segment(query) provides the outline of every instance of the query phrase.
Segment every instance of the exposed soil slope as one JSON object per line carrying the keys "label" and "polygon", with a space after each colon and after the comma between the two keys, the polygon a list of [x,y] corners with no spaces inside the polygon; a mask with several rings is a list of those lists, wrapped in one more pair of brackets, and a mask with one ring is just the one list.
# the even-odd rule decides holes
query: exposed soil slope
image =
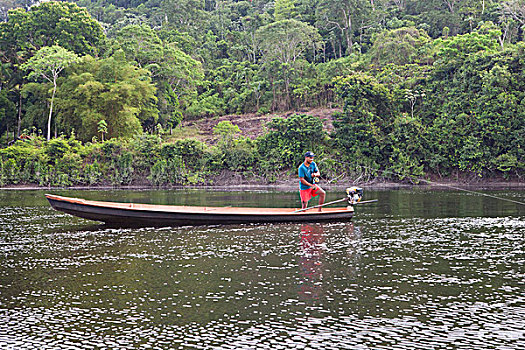
{"label": "exposed soil slope", "polygon": [[213,129],[220,121],[229,121],[240,128],[242,136],[248,137],[254,139],[264,133],[266,124],[276,117],[281,117],[286,118],[294,114],[304,114],[318,116],[323,122],[325,129],[330,132],[333,128],[333,114],[342,109],[317,109],[306,111],[291,111],[280,114],[272,114],[262,115],[254,114],[232,115],[228,115],[217,117],[183,121],[182,128],[193,128],[198,130],[198,139],[209,143],[213,143],[217,140],[213,133]]}

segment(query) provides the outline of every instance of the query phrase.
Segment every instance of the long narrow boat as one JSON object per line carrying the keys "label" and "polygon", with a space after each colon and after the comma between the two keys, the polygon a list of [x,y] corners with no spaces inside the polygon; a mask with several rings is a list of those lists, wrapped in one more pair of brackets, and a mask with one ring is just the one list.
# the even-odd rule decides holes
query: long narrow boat
{"label": "long narrow boat", "polygon": [[126,227],[131,226],[166,226],[189,225],[230,224],[253,223],[304,222],[339,221],[350,220],[354,212],[353,206],[333,208],[325,208],[320,212],[316,209],[311,209],[304,211],[298,211],[292,208],[259,208],[237,207],[208,207],[160,205],[108,202],[96,201],[45,194],[46,198],[54,209],[82,218],[103,222],[110,226]]}

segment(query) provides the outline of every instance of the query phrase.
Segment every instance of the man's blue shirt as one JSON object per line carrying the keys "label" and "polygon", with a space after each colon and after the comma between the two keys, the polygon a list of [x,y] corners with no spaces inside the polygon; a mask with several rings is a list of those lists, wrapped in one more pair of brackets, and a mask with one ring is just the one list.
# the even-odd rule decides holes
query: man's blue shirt
{"label": "man's blue shirt", "polygon": [[[308,182],[312,184],[313,184],[313,178],[312,174],[318,171],[316,164],[313,161],[308,167],[303,163],[299,166],[298,170],[298,174],[299,178],[303,178]],[[301,181],[300,183],[300,190],[305,190],[311,187],[304,185]]]}

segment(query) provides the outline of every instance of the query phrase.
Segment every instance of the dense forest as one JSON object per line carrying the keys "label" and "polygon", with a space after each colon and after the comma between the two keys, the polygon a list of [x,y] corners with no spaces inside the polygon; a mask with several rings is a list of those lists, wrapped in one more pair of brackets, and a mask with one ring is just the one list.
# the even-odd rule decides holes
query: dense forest
{"label": "dense forest", "polygon": [[[155,185],[210,183],[210,176],[226,169],[271,182],[283,173],[294,174],[305,150],[314,150],[326,179],[335,179],[342,174],[359,179],[378,177],[409,181],[426,176],[445,178],[521,178],[525,167],[524,147],[525,127],[525,0],[498,1],[482,0],[251,0],[86,0],[55,2],[24,0],[1,0],[0,15],[0,185],[23,183],[60,186],[105,184],[124,185],[142,180]],[[288,118],[276,117],[266,126],[265,133],[256,139],[241,137],[237,125],[222,121],[214,129],[218,142],[210,144],[191,138],[172,136],[183,120],[214,118],[228,114],[277,114],[294,111]],[[334,129],[327,132],[319,118],[303,112],[316,108],[341,108],[334,117]]]}

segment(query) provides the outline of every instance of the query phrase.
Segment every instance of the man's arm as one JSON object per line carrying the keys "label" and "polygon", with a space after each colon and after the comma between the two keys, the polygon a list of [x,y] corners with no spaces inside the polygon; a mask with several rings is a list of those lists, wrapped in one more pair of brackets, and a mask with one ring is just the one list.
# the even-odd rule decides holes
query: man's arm
{"label": "man's arm", "polygon": [[310,183],[306,181],[304,177],[301,177],[299,178],[301,183],[307,186],[312,187],[316,187],[316,185],[312,184],[310,184]]}
{"label": "man's arm", "polygon": [[320,176],[320,172],[318,167],[316,163],[314,163],[315,165],[315,172],[311,174],[314,175],[312,176],[318,177]]}

